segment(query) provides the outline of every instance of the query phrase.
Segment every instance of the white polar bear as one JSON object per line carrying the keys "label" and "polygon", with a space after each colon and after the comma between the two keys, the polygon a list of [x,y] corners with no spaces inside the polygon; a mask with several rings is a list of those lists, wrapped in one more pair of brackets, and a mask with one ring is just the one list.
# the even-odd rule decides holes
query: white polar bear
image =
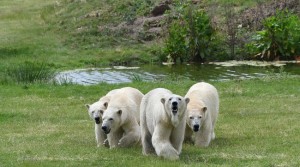
{"label": "white polar bear", "polygon": [[186,126],[185,140],[189,140],[193,141],[192,137],[194,132],[194,142],[196,146],[205,147],[209,145],[210,141],[214,139],[215,137],[214,129],[218,114],[219,110],[219,98],[217,89],[209,83],[201,82],[196,84],[195,84],[190,88],[185,97],[191,99],[187,107],[187,122],[188,126]]}
{"label": "white polar bear", "polygon": [[143,99],[143,95],[139,90],[130,87],[126,87],[121,89],[115,94],[111,98],[106,111],[104,113],[102,118],[103,120],[102,126],[102,130],[107,134],[107,138],[110,148],[119,147],[128,147],[133,145],[139,142],[140,140],[139,113],[140,104],[142,97]]}
{"label": "white polar bear", "polygon": [[95,122],[95,133],[97,145],[98,147],[106,145],[104,143],[107,137],[105,133],[103,132],[101,128],[102,120],[102,114],[106,109],[110,100],[111,96],[116,93],[119,89],[114,89],[109,92],[104,96],[102,97],[96,102],[90,105],[88,104],[84,105],[87,107],[90,118],[94,120]]}
{"label": "white polar bear", "polygon": [[173,94],[172,92],[166,89],[162,88],[158,88],[149,92],[143,97],[140,108],[141,134],[142,143],[143,149],[143,154],[146,155],[150,153],[155,151],[157,155],[163,157],[167,159],[173,160],[178,159],[181,152],[184,137],[186,122],[186,115],[187,103],[189,102],[189,98],[184,98],[178,95]]}

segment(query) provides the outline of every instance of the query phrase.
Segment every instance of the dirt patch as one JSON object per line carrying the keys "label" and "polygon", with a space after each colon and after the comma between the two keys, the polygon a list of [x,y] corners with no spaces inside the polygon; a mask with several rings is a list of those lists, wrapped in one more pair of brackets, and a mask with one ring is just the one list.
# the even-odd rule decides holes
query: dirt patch
{"label": "dirt patch", "polygon": [[112,33],[118,33],[122,32],[134,39],[138,40],[147,41],[151,41],[155,39],[163,36],[164,29],[165,29],[167,24],[165,24],[167,20],[167,16],[161,15],[159,16],[147,17],[143,17],[137,18],[134,22],[130,23],[126,22],[123,22],[116,26],[99,26],[99,30],[100,32],[109,31]]}
{"label": "dirt patch", "polygon": [[[172,0],[167,0],[154,7],[151,12],[151,16],[138,17],[132,22],[122,22],[116,26],[110,25],[99,26],[99,32],[109,32],[112,34],[119,34],[128,36],[132,39],[145,42],[154,40],[165,36],[168,24],[170,21],[168,17],[162,14],[168,10],[172,10]],[[263,28],[262,23],[264,19],[275,14],[277,10],[282,10],[287,9],[299,15],[300,16],[300,0],[275,0],[267,3],[259,3],[254,7],[246,9],[235,16],[237,21],[234,23],[240,27],[246,27],[250,30],[259,30]],[[215,15],[211,15],[212,19],[211,17],[213,27],[219,27],[219,29],[224,29],[224,26],[221,20]],[[96,17],[100,15],[98,11],[89,13],[86,17]],[[204,5],[198,0],[194,0],[192,4],[199,5]],[[206,10],[212,10],[211,8]]]}

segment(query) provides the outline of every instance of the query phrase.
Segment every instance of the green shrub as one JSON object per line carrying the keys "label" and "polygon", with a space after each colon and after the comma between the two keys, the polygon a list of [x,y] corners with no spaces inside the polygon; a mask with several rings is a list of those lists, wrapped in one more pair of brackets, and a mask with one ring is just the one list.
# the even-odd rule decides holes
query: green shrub
{"label": "green shrub", "polygon": [[190,2],[182,3],[178,3],[175,14],[173,12],[173,18],[177,18],[172,23],[169,29],[168,33],[168,37],[165,43],[165,48],[166,54],[170,56],[170,57],[175,63],[178,58],[182,61],[189,61],[204,62],[207,56],[210,55],[213,48],[211,44],[214,35],[214,31],[210,23],[210,20],[208,16],[205,11],[201,10],[193,10],[193,4]]}
{"label": "green shrub", "polygon": [[19,83],[27,83],[42,82],[46,82],[53,78],[54,74],[54,71],[49,68],[45,63],[31,62],[25,62],[25,63],[14,66],[10,66],[6,71],[7,75],[13,80]]}
{"label": "green shrub", "polygon": [[266,60],[283,59],[290,59],[295,55],[300,53],[300,20],[298,16],[289,12],[290,11],[284,10],[286,11],[279,11],[273,16],[267,18],[263,23],[264,29],[256,32],[252,39],[253,40],[248,46],[250,51],[257,54],[254,56],[261,56],[259,57]]}
{"label": "green shrub", "polygon": [[202,10],[197,10],[189,9],[188,12],[186,19],[186,22],[188,22],[188,33],[189,31],[188,38],[188,42],[189,57],[193,60],[203,62],[205,58],[209,55],[211,51],[211,47],[209,47],[211,43],[213,35],[213,29],[210,23],[210,20],[207,14]]}
{"label": "green shrub", "polygon": [[187,52],[186,37],[186,29],[181,23],[179,20],[175,20],[171,25],[169,29],[168,37],[165,43],[165,51],[168,55],[169,59],[170,57],[175,64],[178,58],[179,58],[181,62],[183,62]]}

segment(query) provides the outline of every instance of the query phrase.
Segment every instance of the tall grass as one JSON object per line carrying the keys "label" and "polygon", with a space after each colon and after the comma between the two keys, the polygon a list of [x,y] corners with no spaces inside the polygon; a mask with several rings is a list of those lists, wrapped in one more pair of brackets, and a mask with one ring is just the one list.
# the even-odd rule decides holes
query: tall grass
{"label": "tall grass", "polygon": [[19,64],[15,66],[13,65],[8,68],[7,69],[6,71],[8,76],[9,76],[15,81],[18,83],[26,83],[43,82],[47,82],[51,79],[52,79],[54,75],[54,71],[50,68],[45,63],[33,62],[24,62],[23,64]]}

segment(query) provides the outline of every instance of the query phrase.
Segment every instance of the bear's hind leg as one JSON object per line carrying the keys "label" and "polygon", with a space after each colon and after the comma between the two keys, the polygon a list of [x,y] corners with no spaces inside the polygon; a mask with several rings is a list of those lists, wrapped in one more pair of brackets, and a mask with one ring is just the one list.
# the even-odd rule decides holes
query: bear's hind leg
{"label": "bear's hind leg", "polygon": [[155,151],[153,146],[152,143],[151,139],[152,137],[150,133],[148,132],[149,133],[144,132],[146,133],[142,133],[141,140],[142,142],[143,154],[146,155],[153,153],[155,152],[153,151]]}
{"label": "bear's hind leg", "polygon": [[214,130],[211,135],[211,140],[214,140],[216,137],[215,132],[214,134]]}

